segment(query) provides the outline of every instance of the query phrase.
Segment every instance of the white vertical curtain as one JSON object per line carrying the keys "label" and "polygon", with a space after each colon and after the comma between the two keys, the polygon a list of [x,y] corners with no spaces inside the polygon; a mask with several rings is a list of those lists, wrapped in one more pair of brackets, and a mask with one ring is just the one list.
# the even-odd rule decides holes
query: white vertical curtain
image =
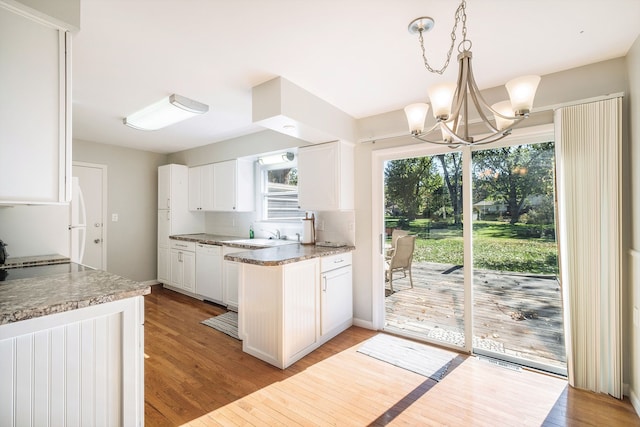
{"label": "white vertical curtain", "polygon": [[560,277],[563,293],[569,383],[575,387],[612,395],[617,398],[623,398],[621,305],[621,158],[622,128],[621,119],[622,99],[620,97],[560,108],[555,111],[559,235],[560,249]]}

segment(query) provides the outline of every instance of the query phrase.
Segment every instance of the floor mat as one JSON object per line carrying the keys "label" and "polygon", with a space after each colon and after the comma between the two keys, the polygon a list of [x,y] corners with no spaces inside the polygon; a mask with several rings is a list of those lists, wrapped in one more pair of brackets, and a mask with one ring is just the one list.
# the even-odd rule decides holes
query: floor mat
{"label": "floor mat", "polygon": [[447,373],[452,362],[458,355],[458,353],[423,344],[386,334],[378,334],[365,342],[357,351],[361,353],[377,359],[411,371],[432,379],[438,381],[442,380]]}
{"label": "floor mat", "polygon": [[236,312],[230,311],[220,315],[205,320],[201,322],[201,323],[211,327],[224,333],[234,338],[239,340],[238,329],[238,316]]}

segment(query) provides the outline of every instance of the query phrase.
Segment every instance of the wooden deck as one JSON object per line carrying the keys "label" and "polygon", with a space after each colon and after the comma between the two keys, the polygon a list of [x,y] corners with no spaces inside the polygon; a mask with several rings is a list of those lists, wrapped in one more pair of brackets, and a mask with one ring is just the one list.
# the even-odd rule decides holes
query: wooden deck
{"label": "wooden deck", "polygon": [[[562,315],[562,302],[559,284],[555,278],[488,271],[475,271],[474,276],[474,347],[492,351],[566,369],[566,359]],[[442,341],[460,346],[464,346],[464,298],[462,269],[455,266],[431,263],[414,263],[412,268],[414,288],[410,289],[409,278],[399,273],[394,274],[394,294],[386,296],[386,315],[385,330]]]}

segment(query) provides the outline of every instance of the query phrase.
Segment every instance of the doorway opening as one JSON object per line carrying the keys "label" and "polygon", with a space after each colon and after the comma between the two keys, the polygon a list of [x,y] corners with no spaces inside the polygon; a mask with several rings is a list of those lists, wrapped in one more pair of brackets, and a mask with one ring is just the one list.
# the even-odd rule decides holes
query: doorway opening
{"label": "doorway opening", "polygon": [[555,218],[554,146],[552,135],[532,142],[512,141],[510,145],[476,147],[432,153],[415,152],[405,157],[389,153],[383,164],[385,265],[389,265],[394,243],[392,237],[394,230],[416,236],[410,275],[400,270],[390,275],[385,270],[384,329],[390,332],[563,375],[566,371],[561,287],[558,278],[558,253]]}

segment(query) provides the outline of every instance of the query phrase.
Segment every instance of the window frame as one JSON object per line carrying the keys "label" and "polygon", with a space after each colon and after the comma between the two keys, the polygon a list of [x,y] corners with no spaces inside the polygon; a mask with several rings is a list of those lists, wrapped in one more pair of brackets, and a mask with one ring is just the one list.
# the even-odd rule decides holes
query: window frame
{"label": "window frame", "polygon": [[[304,216],[304,211],[300,209],[298,204],[298,211],[300,215],[294,218],[269,218],[268,215],[269,212],[267,200],[270,194],[267,192],[268,184],[268,174],[270,171],[286,169],[298,169],[297,158],[291,162],[266,165],[261,165],[257,162],[257,167],[258,171],[257,175],[259,180],[258,185],[259,190],[257,204],[259,208],[259,221],[263,222],[282,223],[298,223]],[[296,184],[296,196],[299,204],[299,194],[298,187]]]}

